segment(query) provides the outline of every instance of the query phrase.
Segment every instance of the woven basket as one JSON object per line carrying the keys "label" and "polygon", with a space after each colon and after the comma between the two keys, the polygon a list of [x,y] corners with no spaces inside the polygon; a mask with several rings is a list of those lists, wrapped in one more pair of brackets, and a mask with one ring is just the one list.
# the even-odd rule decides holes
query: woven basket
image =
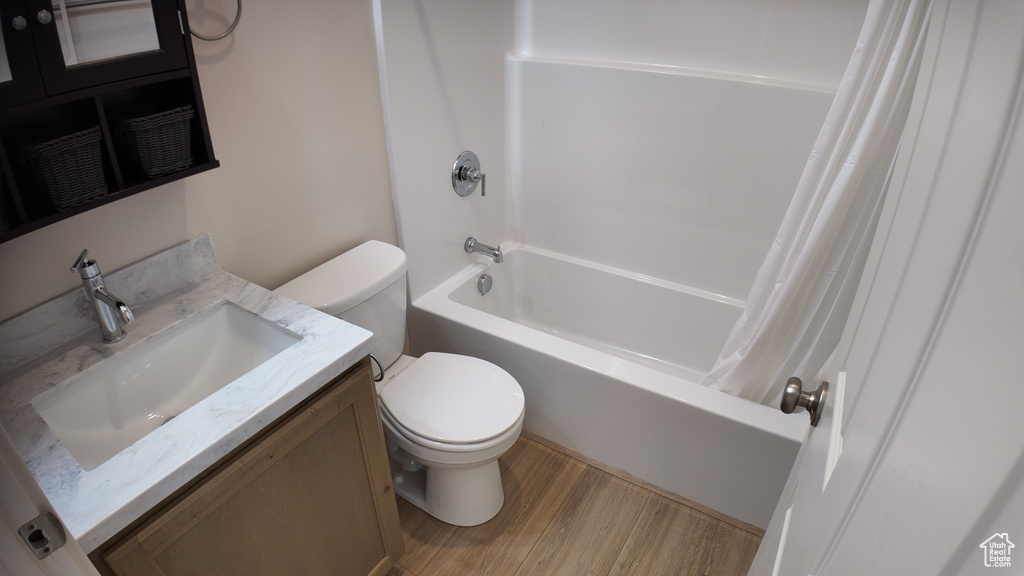
{"label": "woven basket", "polygon": [[37,134],[19,146],[18,155],[21,162],[26,168],[37,188],[46,193],[52,207],[58,211],[62,211],[104,195],[109,191],[103,172],[101,140],[103,134],[98,126],[85,128],[65,126]]}
{"label": "woven basket", "polygon": [[168,110],[166,105],[148,105],[121,111],[116,123],[118,136],[123,148],[143,174],[150,178],[155,178],[192,167],[194,161],[191,150],[191,121],[194,116],[193,105],[178,106]]}

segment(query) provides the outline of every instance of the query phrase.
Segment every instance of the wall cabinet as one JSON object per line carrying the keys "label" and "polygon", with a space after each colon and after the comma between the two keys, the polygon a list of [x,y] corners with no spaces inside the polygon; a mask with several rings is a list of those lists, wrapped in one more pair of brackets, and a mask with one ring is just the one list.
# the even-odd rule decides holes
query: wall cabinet
{"label": "wall cabinet", "polygon": [[[163,184],[217,167],[197,74],[184,0],[0,0],[0,143],[0,243],[84,211]],[[91,157],[60,162],[70,154],[54,151],[54,162],[41,169],[32,147],[40,142],[57,142],[66,147],[62,137],[90,129]],[[188,111],[178,118],[176,132],[164,127],[146,133],[148,140],[142,145],[126,120],[155,117],[175,109]],[[166,164],[153,168],[153,158]],[[49,172],[53,178],[41,178],[40,172]]]}
{"label": "wall cabinet", "polygon": [[93,553],[93,559],[102,573],[124,576],[172,576],[181,574],[318,575],[384,576],[404,549],[369,364],[366,359],[310,401],[112,546]]}

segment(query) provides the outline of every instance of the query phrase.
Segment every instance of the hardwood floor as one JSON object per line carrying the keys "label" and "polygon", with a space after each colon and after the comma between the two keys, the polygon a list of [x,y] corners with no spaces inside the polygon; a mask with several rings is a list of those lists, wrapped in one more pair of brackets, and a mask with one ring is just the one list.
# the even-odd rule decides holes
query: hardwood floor
{"label": "hardwood floor", "polygon": [[741,523],[725,521],[588,464],[525,436],[499,461],[506,500],[502,509],[494,519],[475,527],[455,527],[439,521],[399,498],[399,512],[407,550],[389,576],[531,576],[592,575],[599,576],[656,575],[745,576],[762,537],[744,527]]}

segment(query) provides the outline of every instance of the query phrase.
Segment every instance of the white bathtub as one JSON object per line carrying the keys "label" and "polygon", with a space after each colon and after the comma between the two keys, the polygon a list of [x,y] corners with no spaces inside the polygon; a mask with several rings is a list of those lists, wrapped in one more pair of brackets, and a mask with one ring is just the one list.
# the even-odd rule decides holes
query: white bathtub
{"label": "white bathtub", "polygon": [[[524,388],[527,412],[524,428],[584,455],[755,526],[766,528],[807,428],[806,420],[698,385],[702,373],[710,368],[742,306],[740,302],[533,248],[509,245],[502,265],[481,259],[412,303],[409,313],[410,345],[415,356],[431,350],[461,353],[486,359],[508,370]],[[477,292],[477,280],[484,272],[493,278],[493,288],[486,296]]]}

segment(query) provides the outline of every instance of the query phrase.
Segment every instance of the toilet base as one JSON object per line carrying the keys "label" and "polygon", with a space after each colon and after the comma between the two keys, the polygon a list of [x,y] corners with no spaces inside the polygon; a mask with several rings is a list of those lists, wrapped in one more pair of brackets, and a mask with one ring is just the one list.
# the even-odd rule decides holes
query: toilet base
{"label": "toilet base", "polygon": [[404,470],[398,462],[390,459],[395,492],[414,505],[443,522],[459,526],[473,526],[484,523],[494,517],[503,506],[504,497],[497,459],[477,466],[448,468],[431,466],[412,472]]}

